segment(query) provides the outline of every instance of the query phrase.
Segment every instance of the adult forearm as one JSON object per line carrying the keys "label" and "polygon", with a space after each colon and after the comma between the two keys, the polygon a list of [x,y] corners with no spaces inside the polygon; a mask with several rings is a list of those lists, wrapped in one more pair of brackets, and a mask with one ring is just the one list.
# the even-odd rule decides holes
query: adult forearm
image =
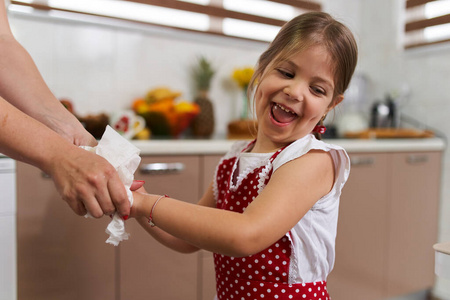
{"label": "adult forearm", "polygon": [[33,165],[45,171],[49,171],[51,158],[55,156],[58,151],[66,151],[74,146],[68,141],[59,136],[59,135],[42,124],[18,110],[0,97],[0,152],[20,161]]}
{"label": "adult forearm", "polygon": [[113,166],[100,156],[77,147],[44,125],[20,111],[0,97],[0,152],[13,158],[35,166],[51,176],[59,193],[72,209],[79,215],[83,215],[88,211],[93,217],[100,217],[104,214],[110,215],[116,210],[123,216],[129,215],[130,207],[125,189],[118,175]]}
{"label": "adult forearm", "polygon": [[[76,144],[95,144],[95,141],[87,133],[74,115],[73,115],[57,100],[44,81],[29,53],[16,41],[12,35],[5,34],[0,36],[0,96],[2,97],[25,113],[31,116],[55,131],[65,138]],[[75,140],[80,139],[84,141]]]}

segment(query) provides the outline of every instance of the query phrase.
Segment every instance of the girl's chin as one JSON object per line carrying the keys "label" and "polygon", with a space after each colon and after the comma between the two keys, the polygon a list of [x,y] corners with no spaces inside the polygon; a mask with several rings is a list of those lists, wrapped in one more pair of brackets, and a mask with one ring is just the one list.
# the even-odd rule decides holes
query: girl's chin
{"label": "girl's chin", "polygon": [[267,139],[273,142],[274,143],[285,143],[287,144],[294,141],[302,138],[309,134],[311,132],[305,131],[301,131],[303,132],[297,131],[295,132],[291,130],[285,126],[275,126],[277,127],[270,126],[266,128],[265,128],[261,126],[261,132],[264,136],[265,137],[260,137],[258,134],[258,138],[263,138]]}

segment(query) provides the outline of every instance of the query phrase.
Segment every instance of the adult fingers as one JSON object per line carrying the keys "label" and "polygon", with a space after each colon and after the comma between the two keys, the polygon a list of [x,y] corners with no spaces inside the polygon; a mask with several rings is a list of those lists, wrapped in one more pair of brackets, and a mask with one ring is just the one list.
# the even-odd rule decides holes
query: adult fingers
{"label": "adult fingers", "polygon": [[95,218],[100,218],[105,214],[97,199],[94,195],[90,195],[92,196],[86,196],[81,198],[80,202],[85,208],[90,215]]}
{"label": "adult fingers", "polygon": [[115,174],[108,180],[107,185],[109,194],[117,212],[122,216],[128,216],[130,213],[130,205],[125,188],[123,184],[117,174]]}
{"label": "adult fingers", "polygon": [[96,186],[95,195],[95,199],[99,206],[102,211],[102,215],[112,215],[116,210],[115,204],[113,202],[112,197],[108,188],[108,183],[106,179],[106,177],[100,184]]}
{"label": "adult fingers", "polygon": [[76,200],[63,199],[69,206],[77,215],[84,216],[87,212],[87,211],[82,201]]}

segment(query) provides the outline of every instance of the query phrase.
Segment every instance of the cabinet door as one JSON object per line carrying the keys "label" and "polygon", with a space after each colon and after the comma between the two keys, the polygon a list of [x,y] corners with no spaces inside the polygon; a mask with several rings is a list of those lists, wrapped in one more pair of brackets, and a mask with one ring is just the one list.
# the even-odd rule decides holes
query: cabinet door
{"label": "cabinet door", "polygon": [[115,247],[104,242],[108,237],[105,232],[105,228],[110,221],[109,217],[96,220],[77,216],[61,198],[57,192],[52,180],[44,177],[42,172],[36,168],[22,163],[17,163],[17,216],[18,300],[48,300],[115,299]]}
{"label": "cabinet door", "polygon": [[[120,299],[159,299],[163,300],[188,299],[197,299],[198,291],[198,253],[190,254],[181,254],[163,246],[156,241],[134,220],[126,223],[126,229],[130,234],[130,239],[119,244],[120,283]],[[149,193],[160,194],[167,194],[171,197],[194,203],[199,200],[199,158],[195,156],[151,156],[142,158],[140,170],[136,172],[136,179],[145,180],[145,188]]]}
{"label": "cabinet door", "polygon": [[386,175],[388,171],[387,154],[374,153],[366,154],[356,154],[351,154],[351,170],[349,179],[344,187],[340,202],[339,218],[338,223],[336,245],[336,259],[335,266],[328,279],[328,289],[332,298],[337,300],[358,299],[363,295],[365,300],[378,299],[383,299],[385,254],[387,245],[387,216],[388,192]]}
{"label": "cabinet door", "polygon": [[437,241],[438,207],[440,196],[441,154],[437,152],[423,152],[421,153],[399,153],[391,154],[392,176],[392,200],[389,206],[390,221],[387,275],[388,296],[394,296],[432,288],[434,281],[434,251],[432,247]]}

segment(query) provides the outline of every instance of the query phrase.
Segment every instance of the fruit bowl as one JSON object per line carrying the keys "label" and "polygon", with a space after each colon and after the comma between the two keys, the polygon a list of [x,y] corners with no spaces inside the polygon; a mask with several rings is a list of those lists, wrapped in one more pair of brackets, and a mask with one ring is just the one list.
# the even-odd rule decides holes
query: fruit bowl
{"label": "fruit bowl", "polygon": [[188,102],[183,100],[179,101],[175,100],[181,93],[171,91],[170,89],[164,88],[158,88],[148,92],[146,98],[141,98],[135,99],[132,107],[134,111],[145,119],[146,125],[150,130],[152,136],[163,138],[178,138],[190,125],[193,119],[199,114],[200,110],[199,106],[197,104]]}

